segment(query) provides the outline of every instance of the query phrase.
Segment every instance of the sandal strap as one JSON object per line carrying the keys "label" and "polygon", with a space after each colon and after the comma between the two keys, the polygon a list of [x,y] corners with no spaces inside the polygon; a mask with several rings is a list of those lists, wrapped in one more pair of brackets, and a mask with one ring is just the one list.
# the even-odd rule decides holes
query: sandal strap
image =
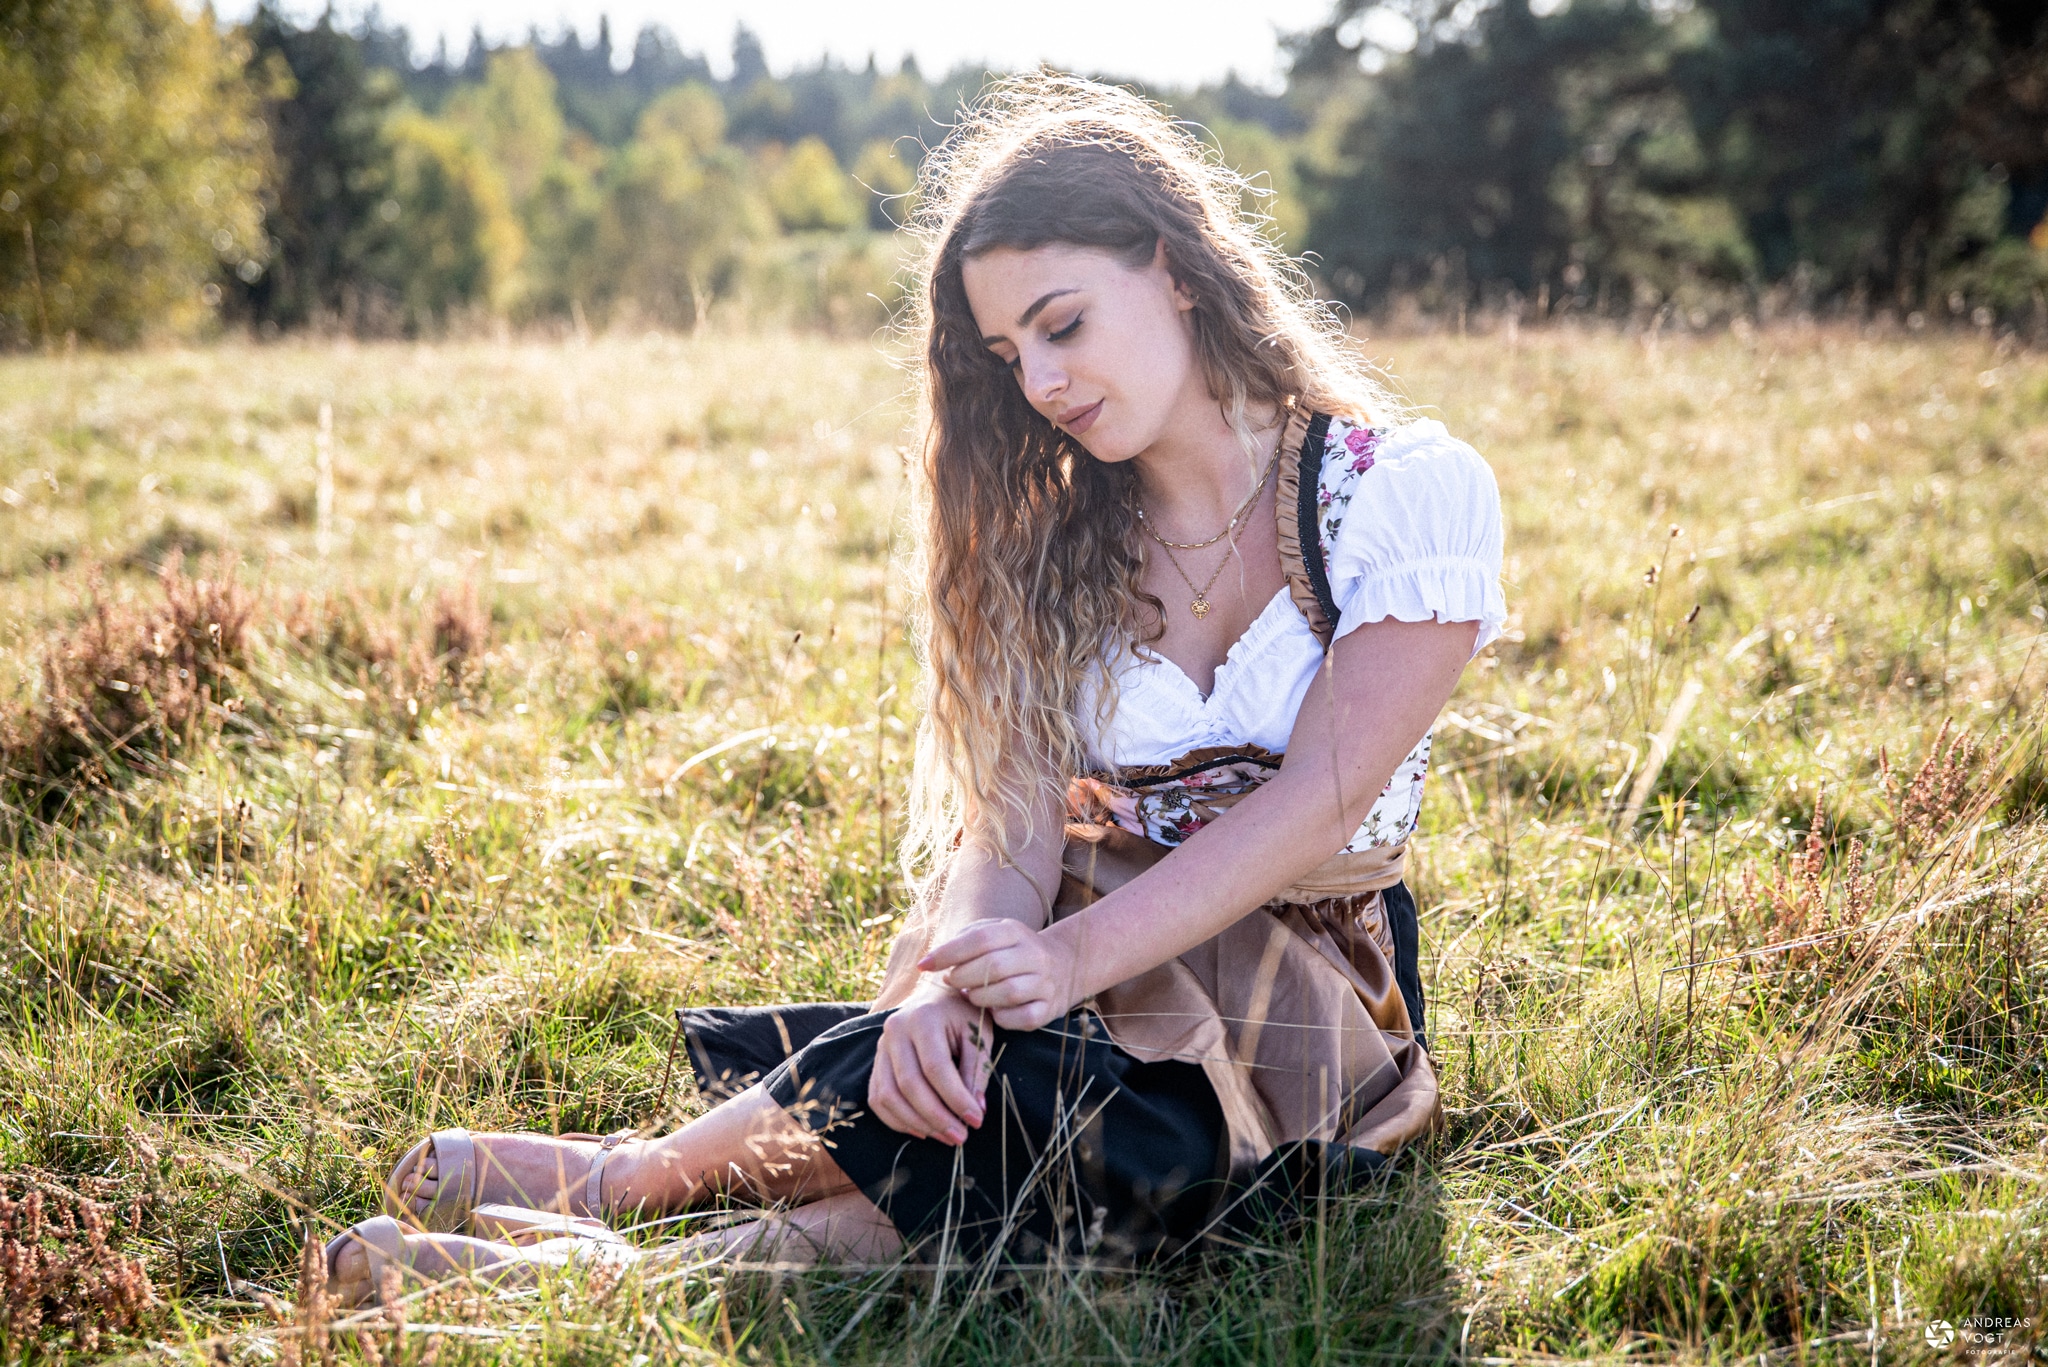
{"label": "sandal strap", "polygon": [[607,1213],[602,1200],[602,1177],[604,1168],[610,1157],[622,1143],[636,1136],[634,1130],[626,1129],[597,1137],[601,1149],[591,1164],[586,1182],[585,1207],[590,1215],[603,1219]]}
{"label": "sandal strap", "polygon": [[472,1236],[500,1242],[520,1242],[511,1236],[538,1233],[548,1238],[572,1238],[605,1243],[624,1243],[623,1236],[588,1217],[566,1216],[557,1211],[543,1211],[499,1203],[487,1203],[472,1210],[466,1232]]}
{"label": "sandal strap", "polygon": [[410,1269],[403,1240],[404,1228],[397,1219],[389,1216],[378,1216],[360,1222],[338,1233],[325,1246],[325,1272],[332,1279],[337,1260],[342,1251],[351,1245],[360,1246],[368,1256],[370,1282],[373,1300],[382,1304],[385,1292],[383,1272],[394,1265],[403,1272]]}

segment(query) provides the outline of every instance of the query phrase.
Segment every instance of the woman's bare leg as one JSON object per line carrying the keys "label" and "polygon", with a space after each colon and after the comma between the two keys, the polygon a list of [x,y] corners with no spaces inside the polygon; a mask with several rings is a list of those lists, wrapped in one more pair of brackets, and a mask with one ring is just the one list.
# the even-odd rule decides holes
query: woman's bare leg
{"label": "woman's bare leg", "polygon": [[727,1257],[805,1267],[823,1261],[875,1264],[892,1261],[902,1254],[903,1242],[895,1227],[861,1192],[850,1188],[841,1193],[696,1236],[662,1249],[658,1256],[688,1261]]}
{"label": "woman's bare leg", "polygon": [[[683,1211],[718,1193],[761,1204],[803,1204],[850,1192],[853,1186],[817,1139],[756,1084],[666,1136],[621,1144],[607,1161],[602,1178],[604,1210],[650,1215]],[[513,1188],[513,1203],[545,1209],[580,1208],[584,1180],[599,1146],[590,1141],[567,1141],[539,1134],[475,1135],[478,1161],[486,1164],[492,1186]],[[432,1203],[437,1181],[436,1158],[430,1152],[420,1169],[420,1179],[398,1193],[420,1212]]]}
{"label": "woman's bare leg", "polygon": [[[850,1190],[649,1251],[659,1263],[691,1263],[731,1259],[809,1267],[821,1261],[872,1264],[893,1261],[902,1251],[902,1240],[885,1216],[858,1191]],[[329,1293],[344,1305],[358,1305],[393,1291],[403,1293],[466,1274],[499,1284],[528,1284],[538,1265],[566,1266],[574,1257],[567,1249],[536,1264],[534,1253],[510,1243],[452,1234],[419,1233],[402,1236],[395,1284],[379,1287],[367,1247],[359,1243],[346,1243],[335,1256],[330,1270]],[[549,1247],[558,1249],[575,1241],[558,1238]]]}

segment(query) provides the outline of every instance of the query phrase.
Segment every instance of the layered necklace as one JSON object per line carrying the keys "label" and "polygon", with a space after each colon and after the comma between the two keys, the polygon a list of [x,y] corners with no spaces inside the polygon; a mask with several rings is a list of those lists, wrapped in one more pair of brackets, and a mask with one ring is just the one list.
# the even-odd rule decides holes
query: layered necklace
{"label": "layered necklace", "polygon": [[1240,504],[1223,529],[1206,539],[1185,543],[1170,541],[1154,528],[1140,505],[1135,508],[1137,518],[1146,532],[1165,549],[1169,561],[1194,595],[1189,604],[1189,611],[1198,620],[1205,618],[1213,607],[1207,595],[1231,557],[1226,554],[1204,584],[1197,587],[1175,555],[1175,550],[1198,550],[1207,548],[1232,535],[1239,524],[1257,503],[1277,467],[1280,453],[1277,446],[1273,458],[1244,501]]}

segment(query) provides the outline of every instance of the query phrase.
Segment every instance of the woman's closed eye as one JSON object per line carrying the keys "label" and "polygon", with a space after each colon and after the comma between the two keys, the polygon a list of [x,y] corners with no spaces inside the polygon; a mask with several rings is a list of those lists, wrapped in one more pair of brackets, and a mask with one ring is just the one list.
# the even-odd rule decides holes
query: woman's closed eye
{"label": "woman's closed eye", "polygon": [[[1082,325],[1085,315],[1077,315],[1072,321],[1053,332],[1046,334],[1047,340],[1055,343],[1065,341],[1074,337]],[[1020,354],[1007,357],[991,352],[1009,371],[1016,372],[1021,366],[1022,358]]]}

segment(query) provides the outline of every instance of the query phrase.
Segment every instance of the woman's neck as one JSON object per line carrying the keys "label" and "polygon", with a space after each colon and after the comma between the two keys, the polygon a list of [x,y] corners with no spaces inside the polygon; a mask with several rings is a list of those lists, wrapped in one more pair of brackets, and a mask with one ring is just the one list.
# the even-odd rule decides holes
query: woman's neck
{"label": "woman's neck", "polygon": [[1150,521],[1167,537],[1195,540],[1211,536],[1231,519],[1267,466],[1283,419],[1281,412],[1250,415],[1257,457],[1248,451],[1216,401],[1210,400],[1181,407],[1188,419],[1166,430],[1152,446],[1134,459],[1142,504]]}

